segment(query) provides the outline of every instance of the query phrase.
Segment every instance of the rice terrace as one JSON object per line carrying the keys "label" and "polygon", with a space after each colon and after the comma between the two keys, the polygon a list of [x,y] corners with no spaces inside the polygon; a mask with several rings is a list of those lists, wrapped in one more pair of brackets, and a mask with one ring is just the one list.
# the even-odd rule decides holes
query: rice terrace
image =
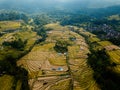
{"label": "rice terrace", "polygon": [[96,0],[92,1],[86,0],[16,0],[1,0],[0,3],[0,90],[120,90],[120,0]]}

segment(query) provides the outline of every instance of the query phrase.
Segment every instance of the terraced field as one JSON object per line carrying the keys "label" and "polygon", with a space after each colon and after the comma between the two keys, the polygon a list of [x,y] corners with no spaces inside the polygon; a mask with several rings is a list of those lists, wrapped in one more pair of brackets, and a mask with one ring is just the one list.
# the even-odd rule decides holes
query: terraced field
{"label": "terraced field", "polygon": [[0,21],[0,33],[1,31],[14,30],[19,29],[21,24],[21,21]]}
{"label": "terraced field", "polygon": [[[58,53],[54,50],[55,42],[49,41],[47,41],[54,37],[58,33],[60,33],[57,37],[60,37],[60,34],[63,35],[60,32],[62,31],[58,31],[58,32],[53,34],[53,33],[48,34],[48,36],[46,40],[43,45],[39,44],[34,47],[29,54],[28,54],[22,58],[18,61],[18,65],[21,65],[29,71],[30,85],[30,87],[34,90],[47,90],[56,83],[60,81],[68,78],[69,77],[68,74],[68,69],[66,61],[66,56],[64,54],[60,53]],[[56,32],[56,30],[51,31],[54,32]],[[63,28],[62,26],[61,28]],[[38,83],[39,82],[41,83]]]}
{"label": "terraced field", "polygon": [[[64,73],[63,74],[67,72],[64,72],[68,70],[66,64],[65,56],[63,55],[58,55],[54,50],[53,52],[53,48],[54,44],[52,43],[49,44],[46,44],[42,46],[40,44],[38,47],[38,45],[34,47],[30,53],[22,58],[20,58],[22,59],[18,61],[18,64],[25,66],[25,68],[29,70],[30,73],[29,74],[35,77],[36,73],[38,73],[38,76],[53,75],[54,75],[54,72],[56,75],[56,71],[55,73],[56,69],[59,75],[59,73],[61,74]],[[60,69],[60,67],[64,69],[63,71],[62,69],[62,72],[59,72],[61,70],[57,70],[59,67]],[[35,73],[34,75],[32,74]]]}
{"label": "terraced field", "polygon": [[[8,33],[5,34],[0,37],[0,60],[5,60],[8,54],[14,56],[13,58],[16,59],[22,55],[23,53],[28,52],[30,53],[28,53],[17,61],[17,66],[19,66],[25,68],[28,72],[29,81],[29,85],[31,90],[101,90],[100,87],[97,82],[94,78],[95,71],[91,68],[90,64],[88,64],[88,55],[92,53],[88,50],[98,51],[96,50],[104,50],[108,57],[109,57],[109,61],[112,66],[107,67],[107,69],[119,75],[120,73],[120,47],[117,46],[108,41],[102,41],[95,35],[86,31],[82,28],[80,28],[72,26],[62,26],[58,23],[54,23],[45,25],[44,27],[46,28],[47,36],[46,40],[37,44],[34,43],[42,37],[38,36],[36,32],[32,31],[32,26],[26,25],[28,26],[25,26],[20,29],[20,26],[18,22],[1,22],[0,25],[2,25],[2,23],[6,23],[8,24],[13,23],[17,24],[15,26],[5,27],[1,27],[5,30],[7,30],[7,28],[16,29],[19,27],[20,30],[16,32],[12,32]],[[19,79],[16,83],[16,87],[14,87],[14,86],[15,81],[14,77],[8,75],[4,75],[0,77],[0,81],[7,80],[2,83],[0,83],[0,85],[3,85],[6,90],[13,88],[13,87],[17,90],[21,89],[21,82]],[[21,49],[23,50],[16,49],[11,46],[6,46],[2,44],[5,42],[13,42],[18,40],[21,40],[22,42],[26,42],[24,48]],[[55,49],[56,43],[61,40],[64,44],[68,42],[67,51],[63,52],[59,52]],[[1,87],[0,90],[4,90]]]}
{"label": "terraced field", "polygon": [[[93,71],[89,66],[87,63],[87,56],[88,58],[87,54],[90,53],[89,48],[88,50],[88,46],[85,42],[84,38],[82,38],[81,41],[77,41],[77,42],[81,42],[81,44],[76,43],[75,45],[71,46],[68,47],[68,55],[69,59],[68,61],[70,65],[71,74],[73,79],[73,85],[74,89],[72,90],[100,90],[98,86],[93,78]],[[81,38],[80,36],[79,39]],[[90,78],[87,78],[88,77]]]}
{"label": "terraced field", "polygon": [[[32,50],[28,54],[23,57],[17,62],[18,66],[21,66],[28,70],[29,74],[29,84],[32,90],[73,90],[83,90],[88,89],[95,90],[99,90],[99,89],[94,79],[92,74],[93,72],[91,68],[87,65],[87,55],[89,52],[88,46],[86,43],[84,38],[78,34],[74,32],[69,30],[69,27],[65,26],[65,27],[59,25],[59,23],[51,24],[49,24],[44,27],[47,28],[51,28],[51,31],[48,31],[47,34],[48,36],[45,41],[41,43],[34,46]],[[55,44],[59,39],[66,40],[70,42],[71,44],[72,45],[68,46],[68,52],[62,53],[60,53],[56,52],[54,48]]]}
{"label": "terraced field", "polygon": [[[109,58],[110,65],[114,65],[111,67],[107,67],[107,69],[112,71],[115,73],[120,74],[120,47],[117,46],[108,41],[102,41],[95,35],[86,31],[82,28],[80,28],[72,26],[62,26],[58,23],[54,23],[45,25],[44,27],[46,28],[47,36],[46,40],[37,44],[35,44],[37,40],[41,38],[42,37],[38,36],[36,32],[32,31],[32,26],[27,25],[20,28],[20,22],[14,21],[16,22],[8,22],[4,21],[6,22],[0,22],[0,26],[1,25],[6,23],[10,27],[6,27],[3,25],[0,30],[4,29],[5,31],[9,29],[14,30],[19,29],[19,31],[15,32],[8,32],[4,34],[0,37],[0,60],[4,60],[8,54],[14,56],[13,58],[17,58],[21,55],[26,52],[30,52],[24,56],[17,61],[17,65],[22,67],[26,69],[28,71],[29,83],[31,90],[101,90],[100,87],[94,78],[94,74],[95,72],[88,63],[88,54],[92,53],[88,50],[92,50],[91,49],[95,51],[100,50],[105,50],[105,52]],[[14,77],[7,75],[2,75],[4,76],[0,77],[0,81],[7,80],[2,83],[0,83],[0,85],[2,85],[6,88],[6,90],[13,88],[13,87],[17,90],[21,89],[21,82],[19,79],[16,83],[16,87],[14,87],[14,86],[15,81]],[[22,50],[19,50],[12,47],[3,45],[4,42],[13,42],[18,40],[21,39],[21,41],[26,42],[26,44]],[[55,48],[56,44],[60,40],[65,43],[65,42],[68,43],[67,50],[66,52],[57,52]],[[7,85],[3,85],[6,81],[7,81]],[[16,24],[13,27],[12,24]],[[4,90],[1,87],[0,90]],[[87,40],[88,44],[86,42]]]}
{"label": "terraced field", "polygon": [[[99,80],[103,79],[102,83],[98,81],[101,87],[102,88],[104,89],[105,88],[109,90],[109,89],[113,88],[117,90],[117,89],[119,90],[120,89],[119,85],[120,75],[120,47],[112,44],[111,42],[107,41],[102,41],[99,39],[100,40],[87,39],[90,38],[98,38],[94,36],[96,35],[91,34],[90,36],[90,33],[86,33],[85,31],[78,30],[80,31],[76,31],[78,32],[85,37],[87,42],[89,43],[90,47],[90,48],[95,55],[98,51],[99,52],[97,57],[95,58],[97,59],[94,58],[92,62],[93,64],[91,64],[91,67],[93,67],[94,71],[95,72],[99,74],[100,76],[101,74],[101,79]],[[101,65],[105,65],[104,64],[106,63],[106,65],[102,71],[103,66],[98,66]],[[100,63],[99,61],[100,57],[102,61],[103,60],[101,63],[101,64]],[[94,68],[94,63],[95,63],[99,65],[96,65],[95,64],[96,68]],[[94,59],[97,60],[98,57],[98,61],[96,61],[94,62]],[[114,83],[115,87],[112,86]],[[103,56],[98,56],[101,54]],[[105,56],[107,58],[102,58]],[[107,80],[110,82],[109,84],[107,81]],[[103,73],[104,72],[103,76],[101,73]],[[105,74],[107,77],[104,77]],[[110,85],[108,88],[107,85]],[[98,70],[97,72],[97,68],[99,68]],[[105,68],[106,70],[104,73]],[[107,78],[108,76],[110,78]],[[101,72],[100,70],[101,67]],[[97,79],[99,79],[98,77]]]}
{"label": "terraced field", "polygon": [[[26,81],[22,82],[21,77],[16,78],[17,74],[14,74],[19,72],[19,70],[21,70],[25,71],[25,70],[20,68],[15,65],[17,64],[12,62],[16,62],[18,58],[19,58],[24,55],[31,50],[31,49],[34,45],[36,43],[37,39],[42,38],[36,34],[37,33],[32,31],[30,26],[26,25],[23,27],[28,27],[25,29],[22,27],[21,29],[21,25],[22,21],[1,21],[0,24],[0,90],[20,90],[23,85],[23,83]],[[22,74],[22,71],[19,73]],[[20,75],[23,76],[24,78],[24,75]],[[18,46],[17,48],[15,47]],[[19,74],[17,75],[19,76]],[[6,43],[8,44],[5,44]]]}
{"label": "terraced field", "polygon": [[[0,37],[0,60],[4,60],[7,56],[9,54],[13,56],[15,58],[21,57],[19,56],[23,54],[28,51],[29,51],[29,50],[35,43],[38,38],[42,38],[39,36],[37,36],[36,32],[34,32],[30,29],[32,28],[30,28],[26,30],[20,29],[20,25],[21,23],[16,21],[12,22],[13,21],[6,21],[4,22],[0,22],[1,23],[6,25],[6,29],[11,28],[18,29],[18,31],[16,32],[10,32],[10,33],[8,32]],[[21,42],[25,43],[23,42],[27,42],[24,44],[26,44],[22,51],[14,48],[9,45],[2,45],[5,43],[11,43],[15,41],[19,41],[17,40],[21,40]],[[5,31],[5,27],[4,25],[3,24],[2,28],[3,26]]]}

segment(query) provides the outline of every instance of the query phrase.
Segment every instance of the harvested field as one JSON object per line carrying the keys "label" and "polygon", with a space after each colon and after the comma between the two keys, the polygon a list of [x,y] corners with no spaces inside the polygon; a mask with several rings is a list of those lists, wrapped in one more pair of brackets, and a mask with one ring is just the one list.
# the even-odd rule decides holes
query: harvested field
{"label": "harvested field", "polygon": [[[68,27],[64,27],[58,24],[57,22],[56,24],[49,24],[44,27],[47,28],[51,28],[51,29],[48,33],[47,31],[48,36],[44,42],[40,44],[35,45],[32,50],[28,54],[23,57],[17,62],[18,66],[20,66],[20,65],[26,69],[29,73],[29,84],[32,89],[33,90],[69,90],[72,88],[72,84],[74,90],[83,90],[92,88],[91,90],[94,88],[97,90],[99,90],[97,85],[94,79],[93,78],[93,72],[91,68],[87,65],[87,55],[89,52],[88,46],[86,43],[84,38],[78,34],[74,32],[70,31]],[[58,39],[63,39],[70,42],[70,44],[68,47],[68,52],[64,53],[59,53],[54,50],[54,47],[57,40],[60,40]]]}
{"label": "harvested field", "polygon": [[108,45],[110,46],[106,46],[105,49],[108,51],[115,50],[119,49],[120,51],[120,47],[119,47],[115,45]]}
{"label": "harvested field", "polygon": [[[41,76],[45,75],[43,76],[50,75],[56,75],[65,74],[68,69],[66,63],[66,59],[64,55],[60,55],[54,51],[53,47],[54,45],[54,43],[50,43],[42,45],[37,45],[32,49],[30,53],[26,55],[18,61],[18,65],[21,65],[29,71],[29,75],[31,78],[37,76],[35,75],[39,76]],[[59,68],[62,68],[62,70],[59,70]]]}

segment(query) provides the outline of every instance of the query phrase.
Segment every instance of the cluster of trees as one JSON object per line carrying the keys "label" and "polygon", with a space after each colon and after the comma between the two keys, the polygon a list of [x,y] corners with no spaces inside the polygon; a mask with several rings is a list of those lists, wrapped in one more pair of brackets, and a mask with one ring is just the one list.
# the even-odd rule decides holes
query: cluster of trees
{"label": "cluster of trees", "polygon": [[114,67],[117,67],[117,64],[113,62],[110,61],[110,57],[106,54],[106,50],[101,48],[101,49],[98,48],[97,50],[93,48],[97,46],[97,43],[96,42],[90,43],[88,39],[89,37],[89,36],[82,34],[78,33],[80,32],[75,32],[83,36],[83,38],[84,36],[86,40],[90,47],[90,49],[91,53],[88,54],[88,58],[87,61],[88,65],[92,68],[94,72],[93,71],[93,76],[96,81],[101,89],[104,90],[119,90],[120,88],[119,84],[120,78],[120,74],[114,71]]}
{"label": "cluster of trees", "polygon": [[47,36],[47,33],[46,32],[51,30],[52,29],[48,29],[43,26],[54,21],[53,19],[48,16],[50,15],[42,14],[34,14],[36,15],[32,15],[31,17],[33,20],[34,25],[35,29],[34,27],[33,31],[37,32],[38,35],[42,37],[42,38],[37,41],[40,42],[41,42],[45,40]]}
{"label": "cluster of trees", "polygon": [[[78,10],[79,9],[75,10],[77,9],[73,10],[65,10],[67,9],[63,10],[55,10],[47,11],[48,16],[49,16],[53,19],[55,20],[53,21],[60,21],[62,25],[78,25],[82,23],[86,23],[91,22],[95,20],[96,20],[100,21],[99,20],[101,21],[97,23],[103,23],[107,21],[104,21],[105,18],[112,15],[119,14],[120,14],[119,10],[120,8],[120,6],[111,6],[113,7],[101,8],[82,8]],[[114,23],[114,19],[113,21],[110,22]],[[107,23],[109,23],[108,21]]]}
{"label": "cluster of trees", "polygon": [[49,15],[43,14],[39,14],[37,15],[33,15],[32,17],[34,21],[35,25],[42,26],[49,23],[53,21],[52,18],[49,17]]}
{"label": "cluster of trees", "polygon": [[107,39],[116,45],[120,46],[120,39],[118,38],[113,38],[115,37]]}
{"label": "cluster of trees", "polygon": [[82,13],[91,17],[91,18],[102,19],[109,16],[117,14],[120,14],[119,8],[120,10],[120,5],[116,6],[118,5],[114,6],[112,6],[104,8],[90,8],[82,9],[77,11],[78,13]]}
{"label": "cluster of trees", "polygon": [[91,20],[91,18],[89,16],[85,15],[81,15],[75,14],[74,16],[74,14],[70,16],[65,17],[67,16],[64,16],[61,20],[61,25],[76,25],[77,26],[83,23],[85,23]]}
{"label": "cluster of trees", "polygon": [[43,26],[37,26],[39,27],[35,27],[34,29],[35,33],[36,31],[38,35],[42,37],[42,39],[41,37],[38,41],[38,43],[44,41],[46,39],[47,35],[46,31],[48,30]]}
{"label": "cluster of trees", "polygon": [[119,21],[115,20],[109,20],[106,18],[102,19],[97,19],[93,21],[92,22],[93,25],[101,25],[105,24],[110,25],[114,25],[119,23]]}
{"label": "cluster of trees", "polygon": [[109,58],[106,54],[104,50],[99,50],[95,51],[91,51],[92,53],[87,56],[89,56],[88,61],[89,65],[93,68],[94,71],[98,72],[99,75],[100,72],[104,72],[106,70],[106,66],[107,67],[110,65]]}
{"label": "cluster of trees", "polygon": [[24,41],[20,38],[16,40],[10,42],[4,41],[2,45],[6,46],[10,46],[14,48],[19,50],[23,50],[27,42],[27,40]]}
{"label": "cluster of trees", "polygon": [[60,39],[62,40],[57,40],[57,41],[54,47],[55,50],[60,53],[64,53],[68,51],[68,46],[71,45],[69,41],[64,40]]}
{"label": "cluster of trees", "polygon": [[7,55],[6,59],[1,61],[0,62],[0,76],[4,75],[5,74],[9,75],[14,76],[15,80],[14,78],[14,81],[12,89],[15,90],[16,90],[16,88],[18,80],[20,80],[22,82],[21,89],[22,90],[31,90],[29,89],[28,80],[28,73],[24,68],[17,66],[16,61],[11,55]]}
{"label": "cluster of trees", "polygon": [[0,13],[0,21],[14,20],[25,20],[23,21],[27,22],[29,18],[25,13],[23,13],[16,11],[11,11],[5,10],[1,10]]}
{"label": "cluster of trees", "polygon": [[93,50],[92,49],[91,54],[87,55],[89,56],[88,59],[88,63],[94,71],[93,76],[94,74],[94,78],[99,85],[102,90],[118,90],[120,89],[119,84],[120,77],[117,73],[113,72],[110,68],[113,68],[117,65],[114,63],[110,63],[110,59],[109,58],[106,54],[105,50],[103,49],[104,50],[99,50],[95,51]]}
{"label": "cluster of trees", "polygon": [[76,39],[76,37],[72,36],[70,37],[69,38],[70,41],[75,41]]}
{"label": "cluster of trees", "polygon": [[110,26],[116,31],[120,31],[119,28],[120,30],[120,28],[117,27],[120,27],[119,25],[120,21],[118,20],[112,19],[114,20],[108,20],[108,17],[107,17],[103,19],[96,19],[92,21],[91,22],[91,26],[99,26],[105,24]]}

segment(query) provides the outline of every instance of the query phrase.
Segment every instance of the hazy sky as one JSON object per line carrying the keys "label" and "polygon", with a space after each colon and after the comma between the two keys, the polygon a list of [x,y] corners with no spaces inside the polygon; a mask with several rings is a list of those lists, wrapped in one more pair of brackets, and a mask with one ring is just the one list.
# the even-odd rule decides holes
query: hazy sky
{"label": "hazy sky", "polygon": [[23,7],[27,7],[36,8],[34,7],[38,8],[45,7],[45,8],[52,7],[64,7],[62,8],[66,7],[68,8],[75,7],[79,8],[80,7],[94,7],[92,8],[100,7],[104,7],[116,5],[120,5],[120,0],[0,0],[0,7],[4,7],[2,8],[7,7],[5,8],[14,7],[20,8]]}
{"label": "hazy sky", "polygon": [[22,2],[20,3],[25,2],[40,2],[38,3],[44,2],[49,3],[54,2],[65,3],[74,2],[72,3],[81,2],[88,2],[100,4],[97,2],[105,3],[103,2],[111,3],[115,4],[113,3],[120,3],[120,0],[0,0],[0,3],[5,2]]}

